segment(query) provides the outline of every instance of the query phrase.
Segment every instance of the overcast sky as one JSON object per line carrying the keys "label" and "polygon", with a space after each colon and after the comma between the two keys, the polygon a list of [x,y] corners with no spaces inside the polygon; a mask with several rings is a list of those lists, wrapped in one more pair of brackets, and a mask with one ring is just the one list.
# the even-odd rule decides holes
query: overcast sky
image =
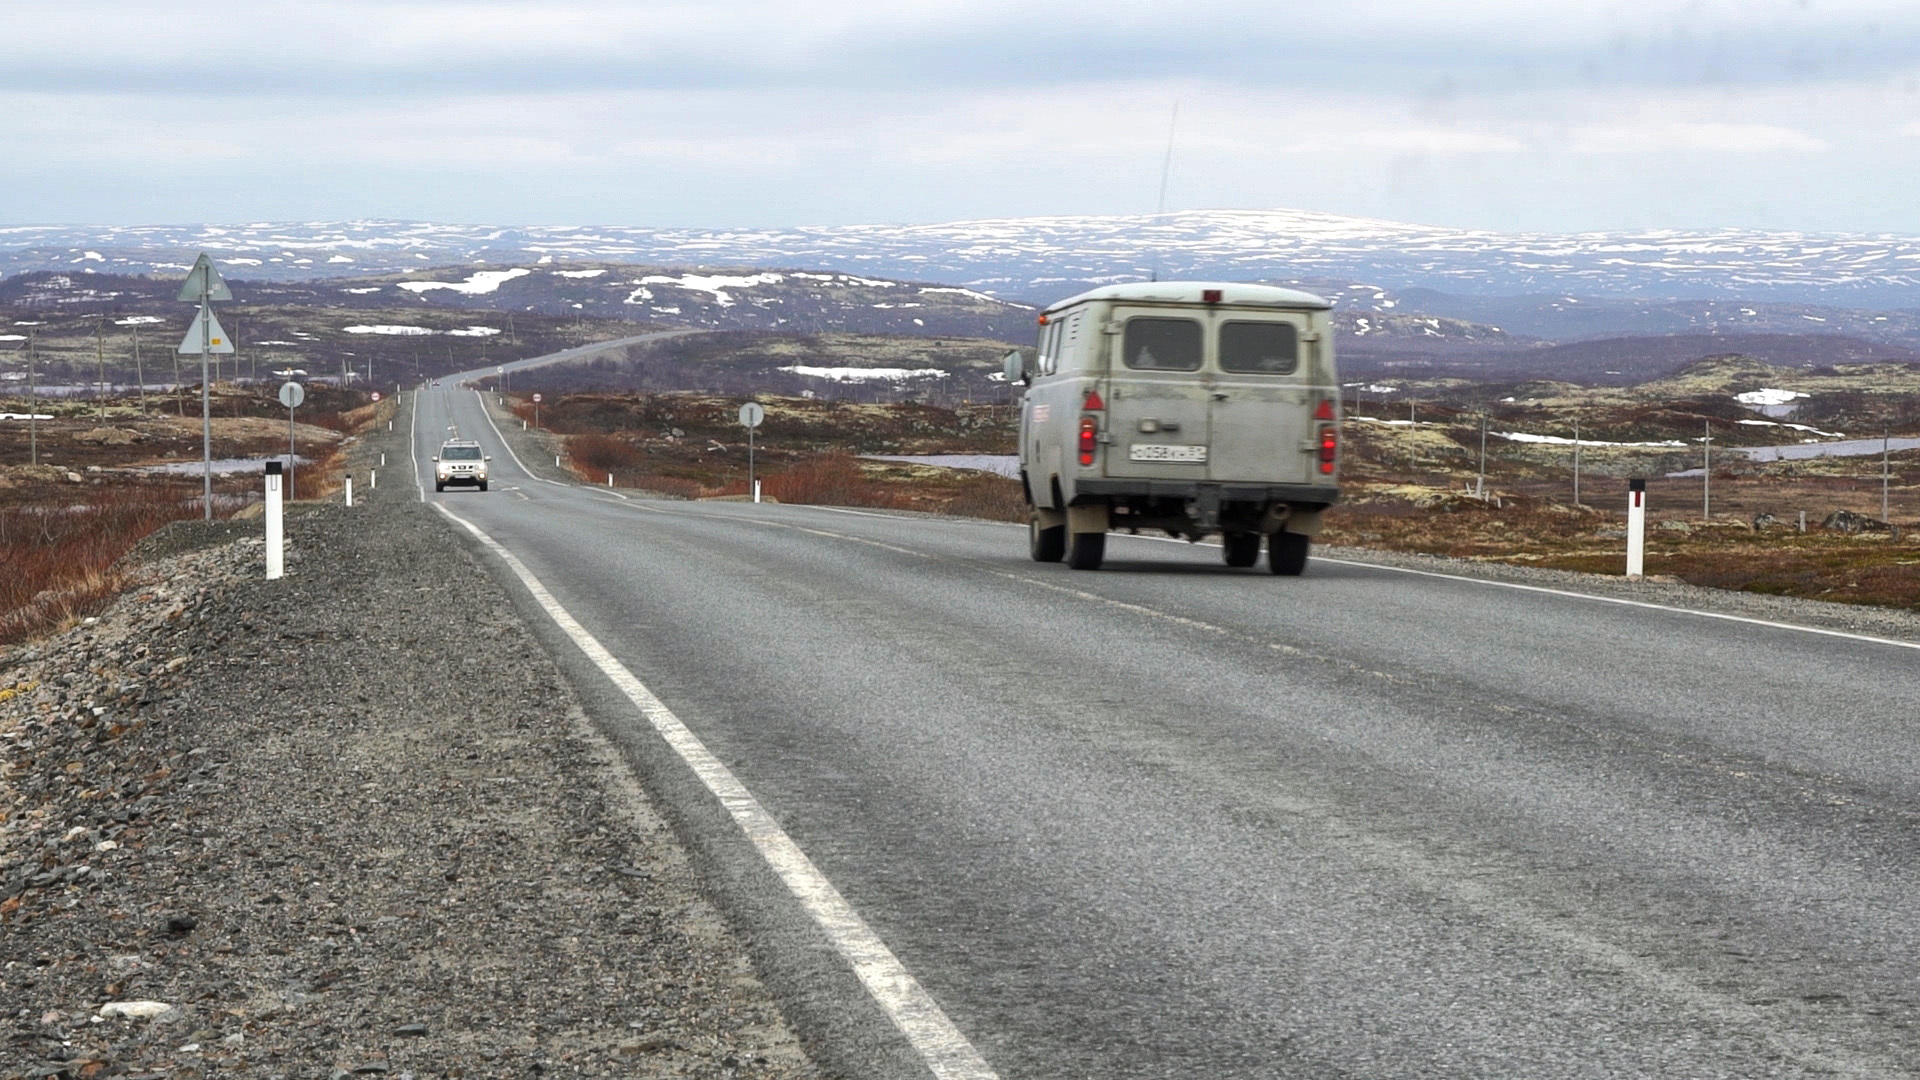
{"label": "overcast sky", "polygon": [[726,227],[1152,212],[1176,101],[1169,209],[1286,207],[1473,228],[1556,231],[1751,226],[1819,231],[1920,232],[1920,3],[1876,0],[1578,0],[1022,2],[476,2],[472,0],[253,0],[243,5],[66,0],[0,6],[0,222],[120,224],[395,217],[433,221]]}

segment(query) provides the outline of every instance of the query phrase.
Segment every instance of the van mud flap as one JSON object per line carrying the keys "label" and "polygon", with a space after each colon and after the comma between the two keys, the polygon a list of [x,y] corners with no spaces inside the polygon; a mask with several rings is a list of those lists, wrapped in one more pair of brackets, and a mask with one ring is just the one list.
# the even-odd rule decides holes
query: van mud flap
{"label": "van mud flap", "polygon": [[1218,485],[1200,484],[1195,497],[1187,502],[1186,513],[1198,528],[1203,531],[1217,530],[1220,522],[1221,491]]}

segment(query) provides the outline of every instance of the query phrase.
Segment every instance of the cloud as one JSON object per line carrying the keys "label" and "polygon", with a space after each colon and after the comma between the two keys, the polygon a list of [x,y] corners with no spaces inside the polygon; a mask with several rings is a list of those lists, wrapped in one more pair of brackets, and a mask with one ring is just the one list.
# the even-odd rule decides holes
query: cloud
{"label": "cloud", "polygon": [[1712,122],[1668,122],[1633,125],[1599,125],[1574,128],[1567,148],[1575,154],[1642,154],[1680,152],[1741,153],[1811,153],[1832,149],[1827,141],[1788,127],[1767,124]]}
{"label": "cloud", "polygon": [[921,0],[850,0],[802,5],[779,0],[735,0],[730,3],[460,0],[253,0],[206,17],[159,0],[67,0],[59,5],[13,4],[0,9],[0,39],[10,43],[0,87],[191,94],[285,94],[353,98],[400,92],[483,93],[531,89],[828,89],[903,92],[1184,78],[1202,72],[1232,85],[1437,96],[1570,86],[1739,86],[1869,77],[1911,70],[1920,51],[1920,6],[1888,0],[1832,0],[1819,6],[1774,0],[1647,0],[1625,5],[1545,5],[1529,0],[1361,0],[1309,17],[1293,5],[1251,6],[1231,0],[1192,0],[1173,9],[1143,0],[1058,0],[1036,21],[1031,5],[1004,0],[937,3]]}

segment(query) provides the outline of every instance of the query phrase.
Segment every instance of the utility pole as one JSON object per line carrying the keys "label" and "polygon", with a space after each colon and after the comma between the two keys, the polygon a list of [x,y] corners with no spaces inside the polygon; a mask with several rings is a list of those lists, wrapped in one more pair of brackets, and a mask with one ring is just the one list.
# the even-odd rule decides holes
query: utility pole
{"label": "utility pole", "polygon": [[136,380],[138,388],[141,416],[144,420],[147,405],[144,390],[144,375],[138,335],[138,327],[136,323],[132,327],[133,350],[136,366]]}
{"label": "utility pole", "polygon": [[30,440],[30,463],[37,466],[38,462],[37,447],[37,399],[36,376],[36,328],[29,328],[27,349],[28,353],[28,405]]}
{"label": "utility pole", "polygon": [[104,421],[106,413],[106,383],[104,375],[104,357],[103,334],[104,315],[96,318],[96,350],[98,385],[97,416]]}
{"label": "utility pole", "polygon": [[1890,522],[1889,486],[1890,482],[1890,429],[1883,427],[1883,467],[1882,500],[1882,522]]}
{"label": "utility pole", "polygon": [[1485,497],[1484,483],[1486,468],[1486,453],[1488,422],[1488,415],[1483,406],[1480,445],[1479,473],[1476,482],[1476,497],[1484,501]]}
{"label": "utility pole", "polygon": [[1711,522],[1710,504],[1710,456],[1711,434],[1710,421],[1703,421],[1705,435],[1703,441],[1703,520]]}
{"label": "utility pole", "polygon": [[181,376],[179,354],[176,350],[173,359],[174,379],[176,395],[177,410],[179,417],[184,418],[184,389]]}
{"label": "utility pole", "polygon": [[1580,483],[1581,477],[1581,436],[1579,419],[1576,415],[1574,422],[1573,482],[1573,503],[1576,508],[1581,505]]}

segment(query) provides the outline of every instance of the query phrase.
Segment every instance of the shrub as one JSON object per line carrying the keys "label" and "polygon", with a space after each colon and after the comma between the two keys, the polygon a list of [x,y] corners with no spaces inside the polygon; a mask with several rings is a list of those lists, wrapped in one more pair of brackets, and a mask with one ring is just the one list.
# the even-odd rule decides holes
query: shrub
{"label": "shrub", "polygon": [[88,491],[89,502],[76,505],[26,505],[0,509],[0,643],[19,640],[56,627],[99,605],[123,585],[124,575],[115,562],[144,537],[168,522],[196,517],[202,512],[196,499],[174,486],[129,485]]}
{"label": "shrub", "polygon": [[645,460],[644,454],[632,444],[616,436],[593,433],[567,436],[566,453],[577,467],[587,470],[588,474],[627,471],[638,469]]}

